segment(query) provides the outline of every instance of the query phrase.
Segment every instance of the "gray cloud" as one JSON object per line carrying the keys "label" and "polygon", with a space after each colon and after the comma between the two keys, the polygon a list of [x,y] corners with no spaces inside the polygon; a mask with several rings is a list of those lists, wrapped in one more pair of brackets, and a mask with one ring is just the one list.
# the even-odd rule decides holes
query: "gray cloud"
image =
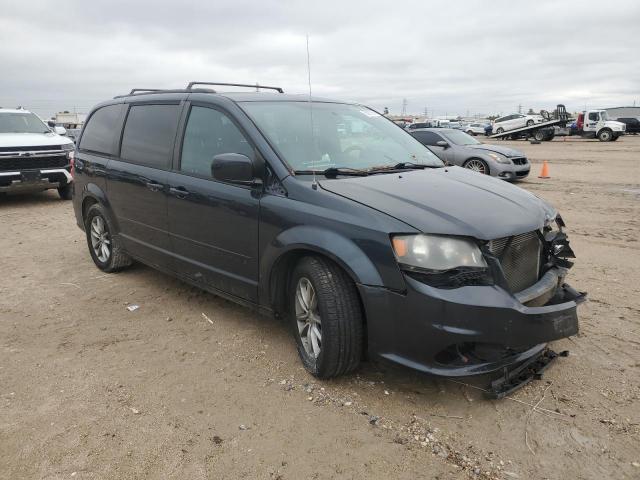
{"label": "gray cloud", "polygon": [[47,116],[60,109],[88,110],[93,104],[136,87],[181,87],[191,80],[279,84],[291,93],[307,92],[305,34],[310,34],[313,89],[316,95],[356,101],[398,112],[404,97],[408,99],[410,112],[421,113],[426,106],[434,114],[511,112],[520,104],[538,109],[564,103],[571,109],[629,104],[640,99],[640,55],[636,52],[640,21],[640,1],[618,0],[613,8],[602,8],[602,1],[563,2],[547,1],[386,2],[286,1],[281,0],[193,2],[98,0],[88,1],[4,2],[0,19],[0,106],[23,105]]}

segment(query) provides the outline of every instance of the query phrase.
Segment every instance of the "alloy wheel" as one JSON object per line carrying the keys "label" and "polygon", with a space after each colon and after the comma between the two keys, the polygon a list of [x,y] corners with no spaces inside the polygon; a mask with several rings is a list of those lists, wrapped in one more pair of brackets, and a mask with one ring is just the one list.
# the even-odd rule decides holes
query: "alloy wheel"
{"label": "alloy wheel", "polygon": [[319,313],[317,296],[314,288],[310,280],[306,276],[299,279],[296,289],[295,308],[296,321],[301,342],[307,354],[314,358],[318,358],[321,350],[322,333],[321,324],[321,318]]}
{"label": "alloy wheel", "polygon": [[469,161],[468,161],[464,168],[466,168],[471,170],[482,174],[486,174],[487,170],[485,165],[482,161],[474,159],[473,159]]}
{"label": "alloy wheel", "polygon": [[100,215],[95,215],[91,221],[90,233],[91,243],[94,253],[100,262],[105,263],[108,261],[111,254],[111,241],[109,233],[104,220]]}

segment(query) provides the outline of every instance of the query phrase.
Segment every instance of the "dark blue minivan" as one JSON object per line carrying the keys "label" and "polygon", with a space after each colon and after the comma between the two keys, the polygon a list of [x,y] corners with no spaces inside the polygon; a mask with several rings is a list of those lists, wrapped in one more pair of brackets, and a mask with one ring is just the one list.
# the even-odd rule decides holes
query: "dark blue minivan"
{"label": "dark blue minivan", "polygon": [[96,265],[107,273],[121,270],[136,260],[229,299],[286,319],[291,325],[304,367],[320,379],[352,372],[364,356],[383,358],[432,374],[457,376],[517,369],[553,357],[546,343],[578,333],[576,306],[585,297],[564,282],[573,255],[557,211],[541,199],[520,188],[459,167],[447,167],[423,145],[379,113],[364,106],[323,99],[272,92],[220,93],[191,84],[186,89],[132,92],[94,107],[79,138],[74,163],[74,207],[78,225],[86,232],[89,251]]}

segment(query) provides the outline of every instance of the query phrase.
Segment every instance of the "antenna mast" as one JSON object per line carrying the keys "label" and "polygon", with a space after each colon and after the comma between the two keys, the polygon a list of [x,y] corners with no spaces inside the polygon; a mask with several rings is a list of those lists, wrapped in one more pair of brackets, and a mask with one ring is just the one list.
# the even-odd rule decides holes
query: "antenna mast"
{"label": "antenna mast", "polygon": [[[311,79],[310,64],[309,41],[309,36],[307,33],[306,38],[307,61],[308,77],[308,82],[309,92],[308,101],[310,116],[310,124],[311,142],[314,143],[314,126],[313,115],[312,98]],[[315,162],[314,158],[315,154],[315,151],[312,151],[311,163],[311,167],[313,172],[313,179],[312,188],[317,191],[317,182],[315,170]]]}

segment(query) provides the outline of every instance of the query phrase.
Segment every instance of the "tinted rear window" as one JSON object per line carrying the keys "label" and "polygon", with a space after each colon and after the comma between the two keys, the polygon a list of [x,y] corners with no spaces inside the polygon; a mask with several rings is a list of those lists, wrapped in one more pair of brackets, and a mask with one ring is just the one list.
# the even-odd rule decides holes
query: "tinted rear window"
{"label": "tinted rear window", "polygon": [[83,132],[79,148],[98,153],[111,155],[115,153],[115,139],[117,134],[118,124],[121,110],[124,105],[121,104],[102,107],[95,111],[88,120]]}
{"label": "tinted rear window", "polygon": [[120,156],[124,160],[157,168],[168,168],[170,163],[177,128],[180,105],[135,105],[130,108],[124,129]]}

